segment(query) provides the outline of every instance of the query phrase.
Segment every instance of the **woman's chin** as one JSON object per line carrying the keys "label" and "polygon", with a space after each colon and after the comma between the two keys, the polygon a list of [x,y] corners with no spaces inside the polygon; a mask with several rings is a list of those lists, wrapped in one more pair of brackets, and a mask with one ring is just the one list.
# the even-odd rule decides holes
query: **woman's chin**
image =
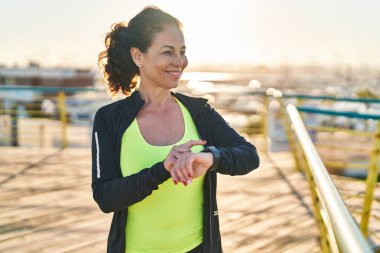
{"label": "woman's chin", "polygon": [[178,87],[179,85],[179,81],[175,82],[170,82],[170,84],[168,83],[169,84],[168,87],[169,89],[173,89]]}

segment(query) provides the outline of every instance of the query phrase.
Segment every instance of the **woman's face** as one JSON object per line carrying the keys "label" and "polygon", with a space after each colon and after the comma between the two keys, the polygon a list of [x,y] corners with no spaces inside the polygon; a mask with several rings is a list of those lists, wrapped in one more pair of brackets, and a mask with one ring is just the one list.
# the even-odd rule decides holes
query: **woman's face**
{"label": "woman's face", "polygon": [[187,58],[185,54],[186,48],[183,33],[179,28],[173,25],[167,25],[164,30],[158,33],[153,37],[151,45],[146,52],[141,54],[141,62],[142,66],[140,69],[141,85],[147,84],[168,89],[174,88],[178,86],[180,78],[184,69],[185,69],[188,64]]}

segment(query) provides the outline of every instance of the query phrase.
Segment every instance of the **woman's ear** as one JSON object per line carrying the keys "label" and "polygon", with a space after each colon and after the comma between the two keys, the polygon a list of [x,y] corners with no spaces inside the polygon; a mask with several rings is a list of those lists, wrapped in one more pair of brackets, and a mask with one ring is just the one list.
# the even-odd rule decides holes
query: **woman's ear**
{"label": "woman's ear", "polygon": [[139,67],[143,66],[142,65],[142,54],[139,48],[135,47],[131,47],[130,52],[133,60],[135,64]]}

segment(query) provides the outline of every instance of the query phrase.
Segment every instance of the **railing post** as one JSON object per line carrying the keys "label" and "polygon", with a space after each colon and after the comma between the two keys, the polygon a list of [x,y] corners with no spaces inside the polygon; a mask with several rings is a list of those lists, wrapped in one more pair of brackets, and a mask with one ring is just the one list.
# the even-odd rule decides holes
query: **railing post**
{"label": "railing post", "polygon": [[371,160],[370,165],[368,171],[366,183],[366,190],[363,207],[360,227],[364,235],[368,237],[368,226],[371,209],[373,198],[374,191],[377,183],[378,171],[378,165],[380,153],[380,119],[377,124],[377,129],[374,138],[374,142],[373,149],[371,153]]}
{"label": "railing post", "polygon": [[269,97],[268,95],[264,95],[263,100],[264,106],[265,108],[263,112],[262,113],[262,131],[264,138],[264,151],[267,152],[269,151],[269,143],[268,145],[269,139],[268,131],[269,111]]}
{"label": "railing post", "polygon": [[17,147],[18,145],[19,147],[19,140],[18,125],[19,121],[18,112],[18,106],[17,104],[13,104],[10,109],[9,113],[11,120],[11,146]]}
{"label": "railing post", "polygon": [[39,146],[40,148],[45,147],[44,141],[45,137],[44,139],[45,135],[45,130],[44,121],[42,121],[39,126]]}
{"label": "railing post", "polygon": [[287,117],[286,108],[285,109],[286,106],[284,102],[282,97],[279,98],[280,108],[280,117],[282,120],[284,127],[288,143],[296,165],[296,169],[299,171],[303,171],[302,170],[299,159],[298,159],[296,146],[292,133],[291,124]]}
{"label": "railing post", "polygon": [[302,106],[304,102],[304,99],[302,98],[297,98],[296,101],[296,105],[298,106]]}
{"label": "railing post", "polygon": [[58,94],[58,103],[59,113],[61,124],[61,148],[65,148],[68,146],[67,135],[67,120],[66,101],[65,95],[64,91],[60,91]]}
{"label": "railing post", "polygon": [[311,195],[313,205],[314,209],[314,217],[319,228],[321,248],[323,253],[328,253],[330,252],[329,241],[327,240],[328,236],[327,237],[328,234],[327,229],[323,221],[323,219],[321,214],[319,205],[323,205],[320,202],[317,192],[317,187],[315,183],[314,178],[312,174],[308,163],[306,162],[305,174],[308,182],[309,184],[309,188]]}

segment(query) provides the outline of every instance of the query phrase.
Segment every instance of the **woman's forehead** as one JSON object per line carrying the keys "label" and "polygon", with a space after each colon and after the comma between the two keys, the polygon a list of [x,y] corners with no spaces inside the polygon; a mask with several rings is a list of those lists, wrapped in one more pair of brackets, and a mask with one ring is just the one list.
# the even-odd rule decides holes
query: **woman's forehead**
{"label": "woman's forehead", "polygon": [[165,28],[161,31],[155,34],[153,38],[152,37],[152,42],[151,46],[156,48],[160,48],[168,46],[169,47],[181,48],[185,46],[185,42],[183,32],[177,27],[173,25],[169,25],[171,26],[165,26]]}

